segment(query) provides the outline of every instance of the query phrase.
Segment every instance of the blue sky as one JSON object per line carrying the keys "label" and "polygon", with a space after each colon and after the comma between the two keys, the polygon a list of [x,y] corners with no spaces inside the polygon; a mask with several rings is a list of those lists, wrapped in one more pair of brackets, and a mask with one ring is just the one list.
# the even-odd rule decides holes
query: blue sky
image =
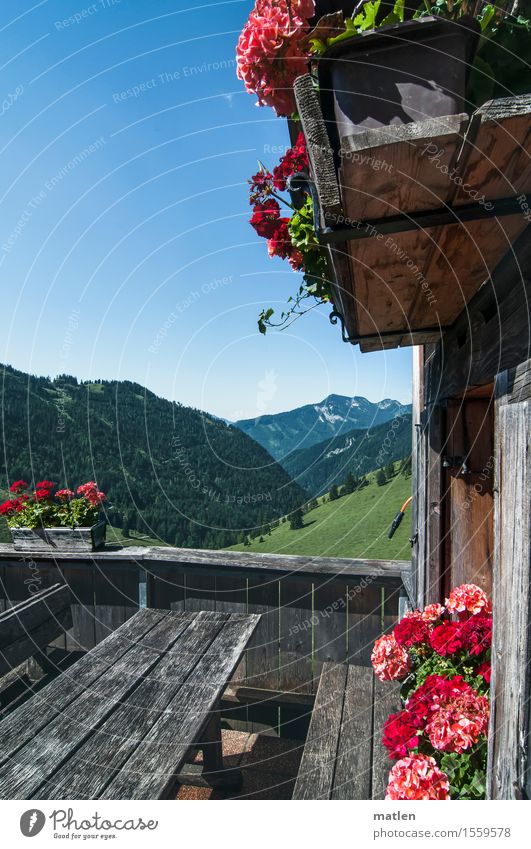
{"label": "blue sky", "polygon": [[1,78],[3,97],[0,126],[0,361],[37,374],[73,373],[81,378],[133,379],[159,394],[231,419],[284,410],[323,398],[331,392],[410,401],[411,350],[364,355],[341,341],[339,330],[328,323],[329,308],[319,308],[283,332],[259,336],[255,321],[262,306],[281,308],[299,279],[282,260],[268,258],[266,246],[248,224],[247,179],[256,169],[257,158],[273,166],[288,139],[285,122],[268,109],[257,108],[235,75],[234,46],[252,5],[249,0],[199,4],[169,0],[42,0],[5,0],[0,11]]}

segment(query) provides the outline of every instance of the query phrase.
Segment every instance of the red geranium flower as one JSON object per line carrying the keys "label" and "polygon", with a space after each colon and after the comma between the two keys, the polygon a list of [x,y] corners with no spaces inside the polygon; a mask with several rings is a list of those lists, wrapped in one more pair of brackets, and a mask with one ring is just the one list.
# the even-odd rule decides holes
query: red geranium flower
{"label": "red geranium flower", "polygon": [[416,748],[419,742],[418,737],[419,729],[422,724],[416,716],[405,709],[393,714],[391,714],[385,722],[382,739],[383,744],[388,750],[390,758],[398,759],[407,755],[409,750]]}
{"label": "red geranium flower", "polygon": [[11,499],[7,500],[0,505],[0,515],[8,516],[12,515],[17,511],[17,507],[18,499]]}
{"label": "red geranium flower", "polygon": [[273,193],[272,178],[272,174],[264,169],[262,169],[250,178],[250,196],[249,200],[250,204],[262,203]]}
{"label": "red geranium flower", "polygon": [[474,616],[460,624],[460,638],[465,649],[473,656],[478,656],[490,648],[492,640],[492,617],[480,615]]}
{"label": "red geranium flower", "polygon": [[286,191],[287,179],[295,173],[307,170],[309,165],[308,155],[304,136],[301,131],[297,138],[295,145],[288,149],[284,156],[280,160],[279,165],[274,168],[273,173],[273,185],[280,191]]}
{"label": "red geranium flower", "polygon": [[483,662],[476,670],[476,674],[481,676],[487,684],[490,684],[491,678],[491,664],[488,662]]}
{"label": "red geranium flower", "polygon": [[397,643],[407,648],[417,644],[427,642],[429,635],[429,629],[425,621],[419,618],[411,616],[406,616],[394,627],[393,632]]}
{"label": "red geranium flower", "polygon": [[291,267],[295,271],[302,271],[304,264],[304,256],[299,250],[294,248],[292,254],[288,257],[288,261]]}
{"label": "red geranium flower", "polygon": [[279,225],[278,224],[280,217],[280,207],[276,199],[270,198],[263,203],[255,205],[250,223],[259,235],[267,239],[271,239],[274,235]]}
{"label": "red geranium flower", "polygon": [[35,486],[36,490],[43,489],[51,490],[55,485],[56,487],[56,483],[51,481],[46,480],[42,480],[44,481],[37,482]]}
{"label": "red geranium flower", "polygon": [[269,257],[277,256],[283,259],[288,258],[293,251],[293,247],[290,234],[287,226],[289,219],[285,218],[279,218],[277,224],[274,234],[267,240]]}
{"label": "red geranium flower", "polygon": [[21,493],[28,488],[28,484],[23,480],[20,480],[13,483],[10,487],[10,492],[17,494]]}
{"label": "red geranium flower", "polygon": [[461,693],[471,689],[461,676],[454,676],[449,679],[437,674],[434,674],[427,677],[423,684],[410,695],[406,703],[406,708],[410,714],[412,714],[419,723],[419,728],[421,725],[420,720],[425,720],[429,717],[431,708],[435,697],[455,697]]}
{"label": "red geranium flower", "polygon": [[36,500],[41,501],[51,499],[52,495],[52,491],[49,489],[41,488],[37,488],[35,494]]}
{"label": "red geranium flower", "polygon": [[461,627],[460,623],[454,622],[445,622],[435,627],[431,632],[429,638],[431,646],[439,655],[444,656],[453,654],[458,651],[463,647],[463,641],[461,635]]}

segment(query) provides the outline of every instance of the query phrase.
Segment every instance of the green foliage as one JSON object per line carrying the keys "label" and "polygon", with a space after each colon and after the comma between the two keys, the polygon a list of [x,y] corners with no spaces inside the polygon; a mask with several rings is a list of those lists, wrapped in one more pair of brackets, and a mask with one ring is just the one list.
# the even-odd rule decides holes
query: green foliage
{"label": "green foliage", "polygon": [[[290,519],[290,530],[296,530],[300,529],[304,527],[303,514],[301,509],[298,509],[291,514]],[[263,542],[263,538],[261,541]]]}
{"label": "green foliage", "polygon": [[[522,2],[519,7],[526,10],[524,14],[512,13],[514,4],[509,0],[502,0],[498,3],[476,3],[473,8],[469,0],[423,0],[412,17],[437,16],[446,19],[456,21],[474,11],[482,31],[472,71],[470,75],[467,97],[471,106],[479,106],[492,97],[503,97],[527,93],[531,90],[531,27],[529,2]],[[384,9],[380,9],[380,0],[363,4],[354,16],[345,20],[345,31],[323,42],[318,39],[310,39],[312,50],[316,55],[321,55],[334,45],[368,30],[405,21],[405,0],[396,0],[392,11],[383,17]]]}
{"label": "green foliage", "polygon": [[300,250],[304,258],[304,281],[306,289],[310,295],[321,300],[330,300],[330,288],[326,255],[326,250],[318,243],[315,232],[313,214],[313,205],[309,195],[300,210],[296,210],[289,221],[288,227],[293,245]]}
{"label": "green foliage", "polygon": [[288,224],[288,228],[292,243],[301,253],[303,257],[303,282],[299,287],[296,294],[287,298],[288,309],[281,311],[279,322],[271,320],[275,314],[274,308],[269,307],[262,310],[258,318],[258,329],[261,334],[265,334],[270,327],[284,328],[297,318],[321,303],[329,301],[331,292],[326,255],[326,250],[318,243],[314,227],[312,202],[309,195],[300,210],[295,210]]}
{"label": "green foliage", "polygon": [[[469,81],[467,96],[471,106],[480,106],[488,99],[528,93],[531,89],[531,22],[528,14],[510,14],[508,10],[512,9],[513,3],[503,1],[496,4],[486,3],[482,5],[476,16],[481,28],[481,35]],[[437,0],[431,5],[427,2],[427,8],[418,11],[418,18],[430,13],[454,21],[470,10],[470,3],[464,0]],[[529,14],[529,2],[521,4]]]}
{"label": "green foliage", "polygon": [[330,501],[334,501],[338,499],[339,498],[339,494],[337,485],[334,484],[331,488],[329,494],[329,499]]}
{"label": "green foliage", "polygon": [[387,476],[383,468],[381,468],[377,471],[376,476],[376,482],[378,486],[384,486],[387,482]]}
{"label": "green foliage", "polygon": [[332,502],[324,501],[320,498],[318,507],[305,517],[305,527],[300,530],[291,530],[288,522],[282,521],[265,540],[263,546],[252,540],[248,547],[241,544],[234,546],[234,550],[310,556],[345,557],[373,559],[409,560],[411,555],[411,521],[408,513],[391,541],[387,537],[389,525],[397,510],[411,493],[411,481],[398,474],[386,487],[378,488],[371,473],[366,483],[354,492]]}
{"label": "green foliage", "polygon": [[[477,691],[484,695],[488,694],[489,688],[482,676],[476,674],[478,663],[470,658],[466,651],[459,651],[452,655],[443,657],[430,651],[426,652],[413,646],[409,651],[415,660],[415,688],[423,684],[428,676],[434,674],[450,677],[457,675],[461,675],[465,681]],[[405,685],[401,690],[403,697],[408,692],[413,676],[409,676],[404,683]],[[486,660],[490,660],[490,651],[486,656]]]}
{"label": "green foliage", "polygon": [[460,753],[444,753],[440,759],[440,767],[447,774],[450,784],[450,795],[452,799],[461,800],[467,799],[480,800],[485,798],[486,788],[486,771],[487,749],[485,743],[480,743],[470,752]]}

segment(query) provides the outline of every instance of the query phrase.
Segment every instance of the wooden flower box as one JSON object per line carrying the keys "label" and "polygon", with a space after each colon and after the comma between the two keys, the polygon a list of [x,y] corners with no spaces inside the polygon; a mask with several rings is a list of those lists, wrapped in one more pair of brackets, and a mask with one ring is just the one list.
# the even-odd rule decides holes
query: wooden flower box
{"label": "wooden flower box", "polygon": [[309,74],[295,80],[297,103],[309,153],[310,172],[306,187],[312,196],[317,239],[328,248],[334,310],[330,320],[342,323],[344,341],[360,344],[362,352],[434,342],[463,313],[474,294],[489,281],[491,273],[531,221],[531,167],[529,157],[531,126],[531,94],[489,101],[470,117],[464,113],[394,126],[367,129],[342,138],[338,156],[331,142],[317,93]]}
{"label": "wooden flower box", "polygon": [[10,528],[14,547],[18,551],[46,551],[50,554],[50,550],[78,552],[96,551],[104,547],[106,534],[106,521],[101,521],[91,527],[83,528],[67,528],[63,527],[34,529],[25,527],[17,528]]}

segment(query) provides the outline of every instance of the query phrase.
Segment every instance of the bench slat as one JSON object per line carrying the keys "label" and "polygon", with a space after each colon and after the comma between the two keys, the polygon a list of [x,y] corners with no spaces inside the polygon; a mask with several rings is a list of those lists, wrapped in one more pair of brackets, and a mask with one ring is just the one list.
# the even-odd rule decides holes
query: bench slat
{"label": "bench slat", "polygon": [[[193,743],[200,739],[212,711],[216,708],[225,685],[237,666],[249,639],[261,618],[256,614],[244,616],[230,613],[228,620],[174,698],[165,713],[161,716],[116,777],[98,798],[107,799],[150,799],[165,797],[175,785],[177,776]],[[218,616],[221,614],[202,614],[206,616]]]}
{"label": "bench slat", "polygon": [[371,668],[349,665],[346,688],[344,696],[343,713],[332,794],[332,798],[340,800],[369,799],[371,791],[371,761],[373,729],[373,688],[374,674]]}
{"label": "bench slat", "polygon": [[336,758],[338,749],[348,668],[347,664],[326,663],[323,667],[307,739],[294,790],[293,798],[299,800],[330,798],[332,792]]}
{"label": "bench slat", "polygon": [[[180,622],[180,628],[176,626],[175,619],[170,614],[163,617],[135,649],[110,666],[94,687],[78,697],[53,720],[47,725],[44,731],[22,749],[4,766],[0,786],[0,798],[28,799],[34,796],[46,777],[59,767],[94,731],[116,707],[158,663],[161,656],[175,641],[181,631],[189,622]],[[47,688],[52,698],[54,683]]]}
{"label": "bench slat", "polygon": [[7,609],[0,613],[0,676],[4,675],[31,657],[40,652],[72,625],[71,602],[71,594],[68,585],[56,584]]}
{"label": "bench slat", "polygon": [[95,681],[114,663],[127,653],[133,650],[139,641],[143,640],[146,636],[166,614],[162,611],[148,610],[143,609],[117,632],[112,634],[44,689],[34,694],[29,701],[4,719],[0,725],[0,765],[11,759],[15,754],[20,749],[50,722],[71,704],[74,699],[93,686]]}
{"label": "bench slat", "polygon": [[39,799],[96,799],[104,790],[168,706],[200,658],[207,650],[224,625],[224,621],[218,618],[208,618],[199,613],[179,639],[178,643],[167,654],[153,673],[140,684],[109,718],[94,735],[90,737],[38,792]]}
{"label": "bench slat", "polygon": [[4,675],[43,650],[61,634],[68,630],[72,625],[72,615],[69,603],[66,608],[49,615],[48,619],[25,633],[26,634],[0,650],[0,676]]}

